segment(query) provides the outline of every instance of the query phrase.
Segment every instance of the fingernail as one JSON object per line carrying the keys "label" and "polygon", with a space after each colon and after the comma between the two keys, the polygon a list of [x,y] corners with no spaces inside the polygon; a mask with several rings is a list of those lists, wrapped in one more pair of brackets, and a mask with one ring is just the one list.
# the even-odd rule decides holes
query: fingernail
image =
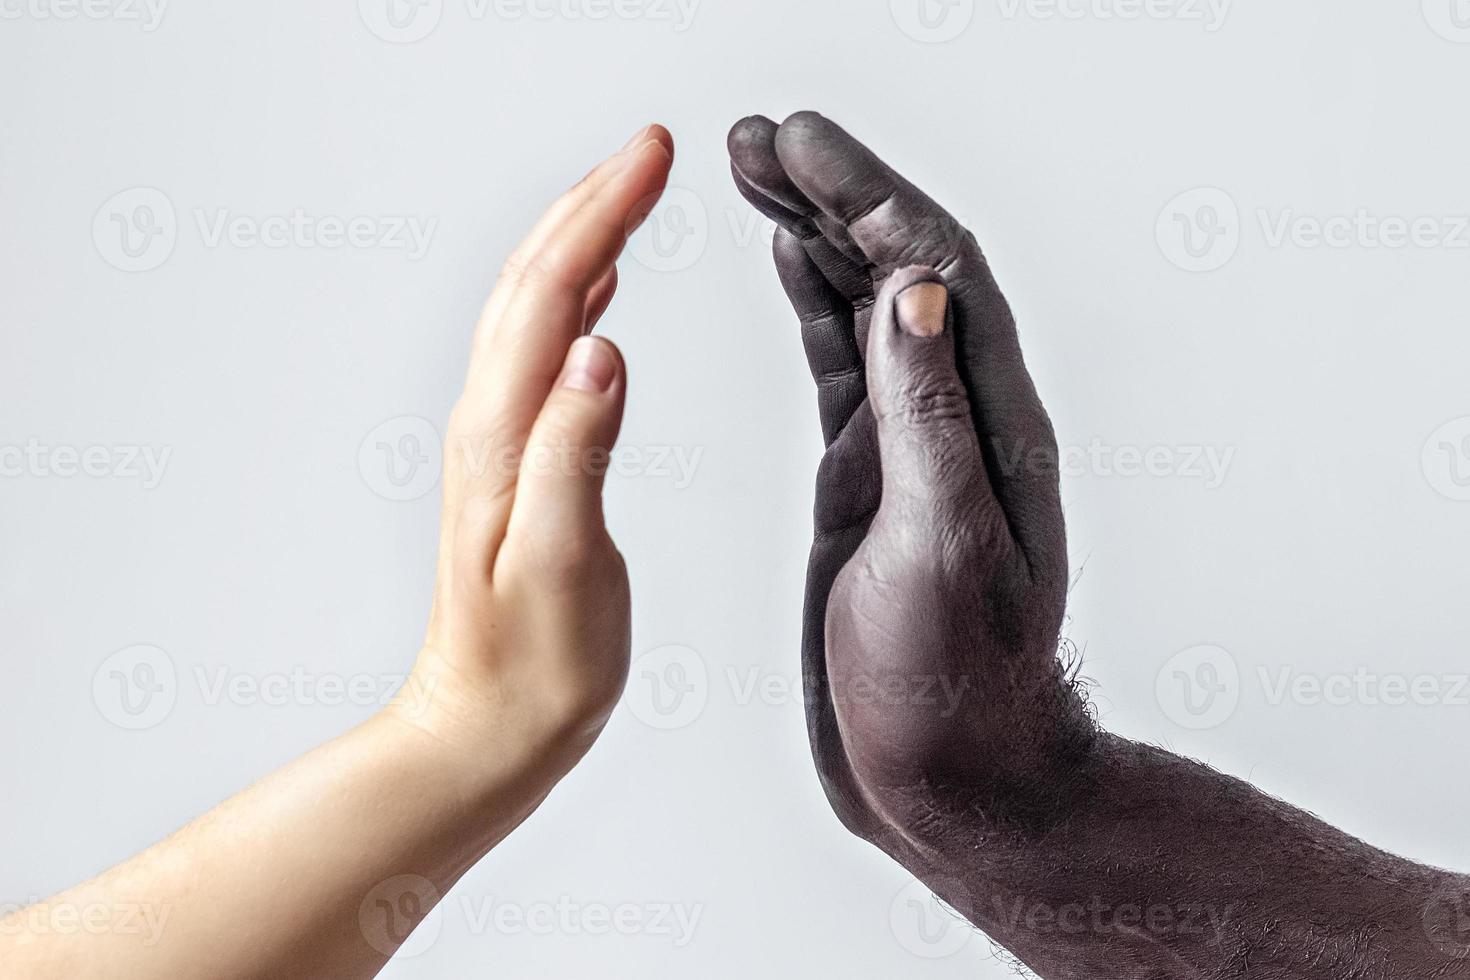
{"label": "fingernail", "polygon": [[645,142],[645,137],[653,128],[651,124],[641,129],[625,144],[620,152],[626,152]]}
{"label": "fingernail", "polygon": [[900,327],[908,334],[920,337],[935,337],[944,331],[948,300],[948,293],[945,286],[936,282],[929,281],[916,284],[902,291],[896,299],[896,312]]}
{"label": "fingernail", "polygon": [[572,343],[559,383],[562,387],[593,392],[606,392],[611,386],[617,371],[617,363],[608,345],[597,338],[583,336]]}

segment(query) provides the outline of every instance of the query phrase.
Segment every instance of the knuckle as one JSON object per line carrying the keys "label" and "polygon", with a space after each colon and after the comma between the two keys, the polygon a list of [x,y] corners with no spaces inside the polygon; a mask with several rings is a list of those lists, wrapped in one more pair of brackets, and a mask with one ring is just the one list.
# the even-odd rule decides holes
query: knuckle
{"label": "knuckle", "polygon": [[918,427],[970,419],[971,411],[968,394],[957,378],[942,379],[922,376],[910,379],[902,386],[899,395],[895,400],[893,415],[901,424]]}

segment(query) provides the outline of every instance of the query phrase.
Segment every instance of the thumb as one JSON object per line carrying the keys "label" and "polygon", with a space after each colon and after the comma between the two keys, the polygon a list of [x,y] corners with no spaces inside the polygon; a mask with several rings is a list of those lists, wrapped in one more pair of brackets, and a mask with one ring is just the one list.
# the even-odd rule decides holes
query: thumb
{"label": "thumb", "polygon": [[612,450],[620,427],[626,386],[624,364],[616,346],[601,337],[579,338],[571,344],[561,373],[533,425],[520,466],[510,524],[511,533],[564,543],[574,549],[603,538],[602,489]]}
{"label": "thumb", "polygon": [[883,479],[883,510],[901,508],[906,512],[957,519],[993,502],[967,389],[959,375],[948,290],[937,270],[917,265],[901,269],[891,275],[878,295],[868,340],[867,375],[870,401],[877,419]]}

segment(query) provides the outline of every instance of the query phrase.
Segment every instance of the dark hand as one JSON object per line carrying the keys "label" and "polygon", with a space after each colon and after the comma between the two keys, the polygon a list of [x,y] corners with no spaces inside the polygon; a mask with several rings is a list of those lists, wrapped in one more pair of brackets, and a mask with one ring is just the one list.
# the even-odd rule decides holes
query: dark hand
{"label": "dark hand", "polygon": [[[1206,766],[1096,730],[1055,656],[1068,581],[1054,436],[1020,355],[1014,320],[972,235],[839,127],[813,113],[800,113],[779,126],[758,116],[739,122],[729,137],[735,178],[744,196],[781,226],[775,245],[777,268],[802,324],[828,448],[820,468],[803,640],[811,742],[828,795],[846,826],[891,853],[965,916],[1048,980],[1117,977],[1256,977],[1277,980],[1470,976],[1470,955],[1454,914],[1470,905],[1470,880],[1384,853]],[[1143,908],[1173,926],[1142,929],[1123,913]],[[1046,924],[1085,915],[1085,929],[1059,929]],[[1211,928],[1195,928],[1207,909]]]}
{"label": "dark hand", "polygon": [[[838,816],[855,832],[876,840],[936,810],[982,802],[997,817],[1038,817],[1090,741],[1092,728],[1055,659],[1067,585],[1067,559],[1054,434],[1022,359],[1013,318],[972,233],[838,126],[815,113],[799,113],[780,125],[756,116],[736,124],[729,141],[735,179],[744,197],[780,225],[774,250],[779,274],[801,321],[828,448],[819,472],[803,644],[811,738],[819,770]],[[913,325],[894,312],[913,312]]]}

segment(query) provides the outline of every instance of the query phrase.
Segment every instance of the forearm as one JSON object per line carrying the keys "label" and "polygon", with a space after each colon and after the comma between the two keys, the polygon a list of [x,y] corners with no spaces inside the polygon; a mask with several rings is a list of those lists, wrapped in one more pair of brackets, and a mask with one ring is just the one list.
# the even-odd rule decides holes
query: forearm
{"label": "forearm", "polygon": [[1469,880],[1384,853],[1240,781],[1158,749],[1100,735],[1091,763],[1067,790],[1065,808],[1046,826],[996,826],[967,807],[928,820],[897,849],[911,868],[952,905],[1048,980],[1174,977],[1321,980],[1470,976],[1470,961],[1455,958],[1455,915],[1470,887]]}
{"label": "forearm", "polygon": [[[426,913],[460,876],[534,809],[555,777],[507,732],[498,752],[490,739],[470,765],[471,745],[440,737],[392,709],[293,762],[134,858],[95,879],[0,923],[0,958],[9,976],[242,978],[292,976],[371,977],[408,933],[409,919]],[[127,911],[132,927],[86,928],[65,928],[67,917],[98,908]]]}

